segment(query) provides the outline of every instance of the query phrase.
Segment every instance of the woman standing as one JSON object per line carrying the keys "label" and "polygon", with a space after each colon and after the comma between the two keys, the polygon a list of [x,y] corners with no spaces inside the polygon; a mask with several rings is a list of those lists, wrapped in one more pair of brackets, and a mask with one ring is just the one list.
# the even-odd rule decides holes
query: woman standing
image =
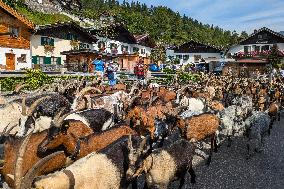
{"label": "woman standing", "polygon": [[112,61],[108,64],[107,69],[106,71],[109,82],[109,85],[112,86],[116,85],[116,74],[117,68],[113,63]]}

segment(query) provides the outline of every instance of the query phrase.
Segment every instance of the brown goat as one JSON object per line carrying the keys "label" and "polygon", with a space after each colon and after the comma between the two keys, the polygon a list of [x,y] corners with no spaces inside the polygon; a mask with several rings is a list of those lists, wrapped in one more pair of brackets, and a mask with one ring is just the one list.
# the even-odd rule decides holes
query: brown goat
{"label": "brown goat", "polygon": [[[74,125],[72,126],[66,127],[62,130],[56,135],[51,138],[46,138],[41,144],[39,148],[40,151],[43,151],[55,149],[63,145],[66,149],[68,154],[74,159],[78,159],[87,155],[92,152],[101,150],[120,138],[124,136],[138,134],[128,126],[122,126],[108,130],[98,134],[91,134],[88,136],[82,133],[81,136],[78,132],[78,125]],[[80,149],[77,148],[80,147]]]}
{"label": "brown goat", "polygon": [[[4,165],[1,171],[2,176],[3,174],[4,180],[10,187],[14,187],[14,183],[13,178],[10,178],[14,176],[15,169],[15,165],[17,157],[18,152],[21,145],[22,139],[11,137],[6,140],[6,141],[4,145]],[[47,135],[47,131],[43,131],[43,132],[32,134],[27,145],[28,147],[26,151],[24,152],[23,157],[23,164],[21,172],[22,175],[25,175],[33,165],[39,161],[42,157],[37,154],[38,145],[40,144]],[[44,175],[52,172],[61,168],[65,166],[66,161],[66,157],[64,154],[60,154],[62,155],[57,156],[52,160],[54,161],[50,161],[45,165],[42,168],[39,172],[38,175]]]}

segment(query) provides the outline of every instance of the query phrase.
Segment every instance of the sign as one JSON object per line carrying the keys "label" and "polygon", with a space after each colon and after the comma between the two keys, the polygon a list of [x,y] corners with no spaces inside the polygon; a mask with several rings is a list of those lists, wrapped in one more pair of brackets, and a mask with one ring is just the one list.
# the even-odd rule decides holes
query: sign
{"label": "sign", "polygon": [[267,44],[269,42],[267,41],[256,41],[256,44]]}

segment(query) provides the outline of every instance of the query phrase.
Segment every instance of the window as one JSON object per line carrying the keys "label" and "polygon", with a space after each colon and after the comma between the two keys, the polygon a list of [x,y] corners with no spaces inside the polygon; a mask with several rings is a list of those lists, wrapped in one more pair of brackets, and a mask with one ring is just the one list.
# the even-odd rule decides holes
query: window
{"label": "window", "polygon": [[126,46],[122,45],[121,47],[121,51],[124,52],[128,52],[128,46]]}
{"label": "window", "polygon": [[51,57],[51,64],[53,64],[53,65],[57,64],[57,59],[59,58],[55,57]]}
{"label": "window", "polygon": [[255,51],[258,52],[260,51],[260,46],[255,46]]}
{"label": "window", "polygon": [[265,51],[270,50],[270,45],[265,45],[261,47],[261,51]]}
{"label": "window", "polygon": [[21,56],[17,58],[17,61],[20,63],[26,63],[26,54],[21,54]]}
{"label": "window", "polygon": [[201,55],[194,55],[194,62],[199,62],[200,58],[201,60]]}
{"label": "window", "polygon": [[189,55],[183,55],[183,60],[188,60],[189,59]]}
{"label": "window", "polygon": [[78,40],[78,36],[74,34],[70,33],[68,33],[67,36],[67,40]]}
{"label": "window", "polygon": [[133,47],[133,52],[137,52],[135,53],[139,52],[140,49],[136,47]]}
{"label": "window", "polygon": [[80,43],[79,45],[79,49],[90,49],[90,45],[86,43]]}
{"label": "window", "polygon": [[113,49],[117,49],[117,44],[113,43],[110,43],[110,49],[112,50]]}
{"label": "window", "polygon": [[144,54],[146,53],[146,49],[141,49],[141,54],[145,55]]}
{"label": "window", "polygon": [[246,54],[251,52],[251,47],[249,46],[244,46],[244,53],[246,53]]}
{"label": "window", "polygon": [[105,48],[105,43],[101,41],[98,43],[98,48],[101,49],[101,48]]}
{"label": "window", "polygon": [[258,39],[263,39],[263,36],[262,35],[258,35]]}
{"label": "window", "polygon": [[42,46],[47,45],[54,46],[54,39],[53,38],[45,37],[41,37],[41,45],[44,45]]}
{"label": "window", "polygon": [[14,38],[18,38],[19,36],[19,28],[16,28],[12,26],[10,27],[9,28],[10,36]]}
{"label": "window", "polygon": [[182,59],[182,55],[176,55],[177,60],[178,59]]}
{"label": "window", "polygon": [[44,62],[44,57],[40,56],[32,56],[32,63],[35,64],[43,64]]}

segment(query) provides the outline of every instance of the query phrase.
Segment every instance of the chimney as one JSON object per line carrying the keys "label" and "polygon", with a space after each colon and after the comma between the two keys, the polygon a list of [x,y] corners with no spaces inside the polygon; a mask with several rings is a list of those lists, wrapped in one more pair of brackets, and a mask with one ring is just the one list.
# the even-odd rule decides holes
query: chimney
{"label": "chimney", "polygon": [[257,33],[258,30],[255,29],[254,32],[254,34]]}

